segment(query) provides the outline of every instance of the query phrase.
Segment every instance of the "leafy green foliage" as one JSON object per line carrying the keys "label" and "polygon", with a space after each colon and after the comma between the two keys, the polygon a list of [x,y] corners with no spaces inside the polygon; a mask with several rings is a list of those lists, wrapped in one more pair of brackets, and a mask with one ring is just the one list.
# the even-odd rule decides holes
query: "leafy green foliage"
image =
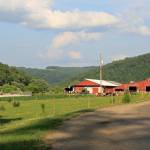
{"label": "leafy green foliage", "polygon": [[33,79],[29,85],[28,86],[29,91],[31,91],[33,93],[44,93],[49,91],[49,86],[47,82],[43,80],[39,79]]}
{"label": "leafy green foliage", "polygon": [[29,76],[24,72],[19,70],[14,67],[10,67],[7,65],[0,63],[0,85],[8,84],[12,84],[14,82],[21,83],[25,85],[28,85],[29,81],[30,83],[31,77]]}
{"label": "leafy green foliage", "polygon": [[[123,60],[115,61],[111,63],[104,65],[103,70],[103,79],[108,80],[114,81],[122,83],[126,83],[132,81],[137,81],[142,80],[146,78],[150,77],[150,53],[144,55],[142,55],[135,57],[127,58]],[[86,78],[92,78],[99,79],[99,67],[95,67],[91,69],[86,73],[83,73],[79,75],[74,78],[70,79],[70,83],[71,82],[74,84],[75,81],[76,83],[85,79]]]}
{"label": "leafy green foliage", "polygon": [[12,107],[19,107],[20,106],[20,102],[18,101],[13,101],[12,105],[14,106]]}
{"label": "leafy green foliage", "polygon": [[[127,58],[123,60],[115,61],[111,63],[107,64],[103,67],[103,78],[106,80],[111,80],[123,83],[133,81],[142,80],[148,77],[150,77],[150,53],[147,54],[138,56],[137,57]],[[72,85],[85,79],[86,78],[94,78],[99,79],[99,67],[93,67],[95,66],[87,67],[62,67],[52,66],[50,67],[45,68],[47,69],[43,69],[19,68],[22,70],[36,77],[41,78],[47,81],[52,85],[59,85],[59,87],[57,86],[58,91],[63,89],[63,87],[68,85]]]}
{"label": "leafy green foliage", "polygon": [[[65,67],[51,66],[44,69],[19,68],[11,67],[7,65],[0,64],[0,85],[8,84],[16,87],[22,91],[30,90],[34,93],[39,93],[39,92],[43,93],[49,90],[45,82],[41,81],[41,79],[45,80],[50,84],[50,88],[49,89],[51,94],[53,93],[58,94],[63,93],[64,86],[73,85],[85,79],[86,78],[94,78],[99,79],[99,67],[93,67],[95,66],[87,67]],[[115,61],[104,66],[103,69],[103,78],[106,80],[111,80],[116,81],[122,83],[133,81],[142,80],[146,78],[150,77],[150,53],[147,54],[131,58],[127,58],[123,60]],[[34,78],[38,78],[40,80],[35,81],[31,76],[34,76]],[[30,77],[29,75],[26,74],[30,74]]]}
{"label": "leafy green foliage", "polygon": [[45,104],[41,104],[41,108],[43,113],[45,112]]}
{"label": "leafy green foliage", "polygon": [[40,78],[46,80],[51,85],[56,85],[65,83],[69,81],[70,81],[70,79],[78,77],[80,74],[84,74],[88,72],[90,70],[96,67],[63,67],[51,66],[53,67],[48,67],[45,69],[41,69],[25,68],[19,68],[19,69],[24,71],[33,76],[37,78]]}
{"label": "leafy green foliage", "polygon": [[130,103],[131,99],[129,93],[125,93],[122,99],[122,102],[125,103]]}
{"label": "leafy green foliage", "polygon": [[[146,78],[150,77],[150,53],[147,54],[135,57],[129,58],[127,58],[123,60],[115,61],[111,63],[104,66],[103,69],[103,78],[107,80],[118,81],[116,82],[126,83],[126,82],[142,80]],[[99,78],[99,67],[92,71],[94,72],[90,71],[84,75],[84,77],[93,78]]]}
{"label": "leafy green foliage", "polygon": [[47,82],[43,80],[38,79],[34,79],[34,78],[23,71],[18,69],[14,67],[11,67],[7,65],[0,63],[0,92],[3,93],[19,93],[23,91],[27,91],[29,90],[34,93],[43,93],[49,91],[49,86]]}
{"label": "leafy green foliage", "polygon": [[19,92],[19,89],[17,87],[13,85],[6,84],[0,87],[0,91],[3,93],[12,93]]}

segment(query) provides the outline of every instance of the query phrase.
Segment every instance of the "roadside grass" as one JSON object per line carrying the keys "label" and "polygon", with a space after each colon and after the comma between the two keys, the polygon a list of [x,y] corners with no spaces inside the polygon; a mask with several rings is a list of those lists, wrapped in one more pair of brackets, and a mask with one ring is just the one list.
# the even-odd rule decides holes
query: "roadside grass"
{"label": "roadside grass", "polygon": [[[51,148],[42,141],[42,137],[46,132],[57,129],[57,128],[64,120],[72,118],[72,117],[88,111],[94,111],[95,109],[109,106],[122,104],[122,96],[114,97],[103,97],[79,96],[75,97],[71,96],[72,97],[56,98],[52,98],[49,100],[46,99],[42,100],[20,100],[20,107],[13,107],[12,102],[7,101],[6,99],[0,101],[0,106],[4,106],[6,110],[0,111],[0,149],[3,150],[35,150],[33,149],[40,150],[46,150]],[[143,101],[150,100],[150,94],[137,94],[131,96],[131,103],[134,103]],[[45,106],[43,111],[41,107],[42,103]]]}

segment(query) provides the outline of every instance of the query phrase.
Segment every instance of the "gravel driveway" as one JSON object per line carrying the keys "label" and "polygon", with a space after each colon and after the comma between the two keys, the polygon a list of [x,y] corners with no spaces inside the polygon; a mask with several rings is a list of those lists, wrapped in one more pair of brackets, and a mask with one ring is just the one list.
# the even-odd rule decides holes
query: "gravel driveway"
{"label": "gravel driveway", "polygon": [[52,143],[52,149],[55,150],[150,150],[150,101],[146,101],[148,102],[144,102],[136,104],[132,104],[110,107],[98,110],[94,112],[90,112],[65,122],[63,124],[57,131],[52,134],[46,134],[46,142]]}

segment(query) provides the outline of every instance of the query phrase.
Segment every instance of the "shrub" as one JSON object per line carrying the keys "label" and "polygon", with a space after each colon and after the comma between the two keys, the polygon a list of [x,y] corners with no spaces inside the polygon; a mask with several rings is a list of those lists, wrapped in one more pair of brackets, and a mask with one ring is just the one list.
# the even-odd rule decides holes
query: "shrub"
{"label": "shrub", "polygon": [[12,102],[12,98],[10,97],[7,99],[8,103],[11,103]]}
{"label": "shrub", "polygon": [[45,112],[45,104],[41,104],[41,108],[43,113]]}
{"label": "shrub", "polygon": [[131,99],[129,94],[127,93],[125,93],[122,100],[123,103],[130,103]]}
{"label": "shrub", "polygon": [[13,107],[19,107],[20,106],[20,102],[15,101],[12,103]]}
{"label": "shrub", "polygon": [[41,93],[45,93],[49,91],[49,85],[45,80],[35,79],[33,80],[32,81],[28,86],[29,87],[27,87],[29,91],[30,91],[34,94]]}
{"label": "shrub", "polygon": [[18,91],[18,88],[15,86],[7,84],[6,84],[2,86],[1,89],[2,93],[13,93]]}

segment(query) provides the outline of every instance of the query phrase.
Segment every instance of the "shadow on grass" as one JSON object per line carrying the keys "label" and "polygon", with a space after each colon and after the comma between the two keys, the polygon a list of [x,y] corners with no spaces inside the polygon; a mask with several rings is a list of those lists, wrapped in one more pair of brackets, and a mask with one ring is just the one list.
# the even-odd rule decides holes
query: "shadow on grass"
{"label": "shadow on grass", "polygon": [[11,122],[14,121],[22,120],[22,118],[18,117],[20,118],[3,118],[1,115],[0,118],[0,125],[3,125]]}
{"label": "shadow on grass", "polygon": [[[35,137],[34,138],[32,138],[36,140],[22,141],[21,137],[20,140],[21,141],[10,142],[0,143],[0,149],[3,150],[23,150],[35,150],[33,149],[40,150],[46,150],[51,148],[49,147],[47,147],[44,142],[40,139],[41,133],[43,133],[46,131],[57,129],[62,123],[62,122],[71,118],[79,115],[80,114],[88,112],[92,112],[95,110],[93,109],[84,109],[86,110],[82,110],[66,114],[56,118],[48,118],[37,121],[39,122],[34,123],[31,125],[23,127],[9,131],[5,131],[0,133],[2,137],[3,136],[12,136],[29,135],[34,135],[35,133]],[[40,131],[40,133],[38,136],[38,132]]]}
{"label": "shadow on grass", "polygon": [[14,142],[4,143],[0,144],[0,149],[3,150],[49,150],[52,148],[48,145],[47,145],[44,143],[38,140],[31,140],[29,141],[20,141]]}
{"label": "shadow on grass", "polygon": [[23,127],[15,129],[14,130],[1,132],[2,135],[13,134],[19,134],[26,133],[24,134],[31,133],[35,133],[37,131],[44,131],[51,130],[55,129],[62,124],[62,122],[69,119],[73,117],[75,117],[81,114],[89,112],[93,112],[95,110],[93,109],[84,109],[86,110],[82,110],[73,112],[63,115],[60,116],[56,118],[50,118],[42,119],[28,126]]}

